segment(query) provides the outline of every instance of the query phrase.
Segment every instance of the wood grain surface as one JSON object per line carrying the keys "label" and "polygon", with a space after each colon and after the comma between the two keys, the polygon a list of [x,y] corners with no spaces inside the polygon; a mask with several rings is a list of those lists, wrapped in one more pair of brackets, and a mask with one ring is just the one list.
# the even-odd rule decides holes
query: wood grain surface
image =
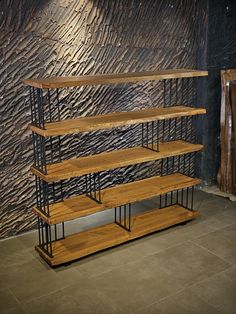
{"label": "wood grain surface", "polygon": [[174,205],[161,209],[157,209],[133,216],[131,224],[132,231],[128,232],[117,225],[115,223],[106,225],[71,235],[62,240],[53,243],[53,257],[51,258],[46,254],[37,245],[36,249],[39,253],[49,264],[53,266],[57,265],[80,258],[99,251],[143,236],[150,233],[167,228],[174,225],[193,219],[198,216],[198,213],[194,211],[190,211],[178,205]]}
{"label": "wood grain surface", "polygon": [[199,179],[189,177],[180,173],[175,173],[162,177],[158,176],[136,181],[131,183],[121,184],[101,191],[101,205],[84,195],[82,195],[66,199],[62,202],[54,203],[49,206],[50,218],[47,217],[35,207],[33,208],[36,214],[38,215],[50,224],[60,223],[58,222],[66,221],[85,216],[104,210],[129,203],[132,203],[150,198],[176,190],[189,187],[201,183]]}
{"label": "wood grain surface", "polygon": [[47,174],[44,174],[35,168],[34,167],[30,168],[32,172],[47,182],[51,182],[58,181],[84,175],[108,170],[145,162],[157,160],[164,158],[180,155],[202,150],[203,146],[200,144],[194,144],[178,140],[175,141],[160,143],[159,147],[160,151],[158,152],[142,147],[137,147],[120,150],[115,150],[111,152],[106,152],[85,157],[76,158],[52,164],[47,165]]}
{"label": "wood grain surface", "polygon": [[36,133],[46,137],[51,136],[67,135],[69,134],[93,131],[103,129],[109,129],[122,126],[136,124],[158,120],[170,119],[195,115],[204,114],[207,112],[204,108],[196,108],[185,106],[178,105],[180,106],[175,106],[163,108],[157,108],[145,109],[137,111],[123,112],[116,112],[109,114],[78,118],[79,119],[72,119],[64,120],[57,122],[46,123],[44,129],[42,129],[33,125],[29,125],[30,129]]}
{"label": "wood grain surface", "polygon": [[220,167],[218,175],[218,181],[220,189],[224,192],[231,193],[236,193],[236,161],[235,163],[236,155],[235,148],[236,146],[235,141],[236,135],[235,131],[236,117],[236,94],[235,90],[236,74],[236,69],[231,69],[229,70],[222,70],[221,73],[221,109],[220,124],[221,132],[220,136],[221,144],[221,152]]}
{"label": "wood grain surface", "polygon": [[43,89],[56,88],[72,87],[90,85],[110,84],[133,83],[143,81],[147,81],[169,79],[195,77],[208,76],[208,71],[203,71],[191,69],[170,69],[170,70],[138,72],[102,74],[65,77],[40,78],[36,79],[27,79],[23,80],[24,84],[34,87]]}

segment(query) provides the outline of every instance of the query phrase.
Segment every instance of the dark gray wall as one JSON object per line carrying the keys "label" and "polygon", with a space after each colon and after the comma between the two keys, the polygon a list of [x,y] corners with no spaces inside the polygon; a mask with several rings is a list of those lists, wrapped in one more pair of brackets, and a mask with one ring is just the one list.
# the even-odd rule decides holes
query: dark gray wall
{"label": "dark gray wall", "polygon": [[[161,1],[147,0],[143,1],[97,0],[74,1],[70,0],[32,1],[21,0],[7,1],[1,1],[0,30],[0,120],[1,125],[0,140],[0,168],[0,237],[6,237],[35,227],[35,218],[31,211],[31,207],[34,202],[34,191],[33,178],[29,171],[32,160],[32,148],[30,142],[30,133],[27,129],[27,125],[30,121],[29,103],[25,101],[28,90],[21,84],[21,79],[27,77],[53,76],[106,73],[174,68],[205,68],[210,55],[206,41],[208,37],[208,18],[214,18],[209,10],[207,1],[179,0],[175,1],[165,0]],[[84,87],[77,90],[63,91],[63,117],[67,118],[82,115],[100,114],[120,110],[130,110],[147,107],[160,102],[161,92],[156,82],[124,86]],[[135,145],[138,140],[137,131],[134,127],[115,130],[88,135],[78,135],[71,138],[64,138],[64,151],[72,151],[74,155],[84,155],[108,149],[127,147]],[[143,165],[114,171],[110,178],[112,184],[127,181],[151,174],[153,170]],[[205,167],[203,175],[209,181],[216,175],[212,148],[207,147],[201,163],[205,165],[205,160],[210,160],[209,172]],[[207,121],[203,140],[207,143],[210,133],[209,143],[216,135],[212,130],[211,122]],[[210,94],[202,94],[202,100],[211,99]],[[211,118],[218,118],[216,113]],[[73,185],[79,185],[74,180]]]}
{"label": "dark gray wall", "polygon": [[208,19],[208,24],[206,55],[206,62],[209,73],[206,86],[202,92],[206,104],[207,112],[207,118],[204,122],[203,133],[203,142],[205,146],[205,150],[202,156],[201,171],[201,176],[204,180],[205,184],[211,184],[216,181],[220,160],[220,115],[221,93],[221,87],[220,70],[225,69],[236,68],[236,1],[232,0],[209,0]]}

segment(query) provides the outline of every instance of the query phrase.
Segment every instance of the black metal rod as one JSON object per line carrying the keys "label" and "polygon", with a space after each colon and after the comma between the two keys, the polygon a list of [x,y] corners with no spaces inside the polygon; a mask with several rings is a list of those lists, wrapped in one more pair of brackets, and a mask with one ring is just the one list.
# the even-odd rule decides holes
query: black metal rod
{"label": "black metal rod", "polygon": [[189,187],[187,187],[186,196],[186,208],[188,208],[189,194]]}
{"label": "black metal rod", "polygon": [[164,87],[163,85],[164,93],[164,98],[163,96],[164,102],[164,107],[166,107],[166,82],[164,79],[163,81]]}
{"label": "black metal rod", "polygon": [[44,116],[43,105],[42,90],[38,88],[37,89],[37,98],[39,118],[39,126],[44,129]]}
{"label": "black metal rod", "polygon": [[194,205],[193,207],[194,201],[194,186],[192,186],[192,190],[191,193],[192,191],[191,196],[191,210],[193,210]]}
{"label": "black metal rod", "polygon": [[62,238],[65,238],[65,229],[64,222],[62,222]]}
{"label": "black metal rod", "polygon": [[57,87],[56,92],[57,106],[58,116],[58,120],[59,122],[61,117],[60,116],[60,106],[59,91]]}
{"label": "black metal rod", "polygon": [[144,147],[144,123],[141,124],[142,128],[142,147]]}
{"label": "black metal rod", "polygon": [[43,248],[45,244],[44,235],[44,226],[43,221],[44,220],[40,219],[41,223],[42,237],[42,242]]}
{"label": "black metal rod", "polygon": [[50,225],[48,226],[49,228],[48,232],[49,230],[49,238],[50,252],[50,256],[52,257],[53,256],[52,252],[53,254],[52,249],[52,243],[51,230],[51,226]]}
{"label": "black metal rod", "polygon": [[151,134],[152,132],[151,137],[151,146],[153,150],[154,146],[154,121],[152,121],[151,124]]}
{"label": "black metal rod", "polygon": [[124,217],[124,226],[126,229],[126,203],[123,207]]}
{"label": "black metal rod", "polygon": [[57,241],[57,225],[55,223],[54,227],[55,239],[55,241]]}
{"label": "black metal rod", "polygon": [[38,217],[37,221],[38,219],[38,236],[39,242],[39,246],[41,246],[41,238],[40,225],[40,220],[39,222],[40,218]]}
{"label": "black metal rod", "polygon": [[52,115],[51,104],[51,100],[50,89],[47,90],[48,101],[49,115],[49,121],[52,122]]}
{"label": "black metal rod", "polygon": [[160,123],[158,119],[156,122],[156,134],[157,144],[156,142],[157,148],[157,152],[161,151],[160,150],[159,134],[159,127]]}
{"label": "black metal rod", "polygon": [[131,231],[131,203],[129,203],[129,231]]}

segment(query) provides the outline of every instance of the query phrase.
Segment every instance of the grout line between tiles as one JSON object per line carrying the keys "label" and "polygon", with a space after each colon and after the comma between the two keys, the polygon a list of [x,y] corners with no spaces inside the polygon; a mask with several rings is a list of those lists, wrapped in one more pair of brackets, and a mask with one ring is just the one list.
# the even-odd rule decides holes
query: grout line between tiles
{"label": "grout line between tiles", "polygon": [[[223,270],[214,274],[213,275],[202,280],[189,285],[186,285],[186,287],[176,292],[172,293],[167,296],[162,298],[155,302],[150,303],[149,305],[142,308],[137,311],[135,311],[129,314],[137,314],[142,310],[146,308],[148,309],[151,306],[155,304],[161,303],[162,302],[169,298],[173,297],[183,292],[188,289],[198,285],[199,284],[203,283],[208,280],[214,278],[212,277],[218,276],[218,275],[230,270],[230,269],[234,269],[236,266],[234,265],[232,265]],[[213,305],[209,303],[202,299],[205,302],[214,308],[215,308]],[[217,310],[221,313],[222,312],[217,309],[215,310]]]}

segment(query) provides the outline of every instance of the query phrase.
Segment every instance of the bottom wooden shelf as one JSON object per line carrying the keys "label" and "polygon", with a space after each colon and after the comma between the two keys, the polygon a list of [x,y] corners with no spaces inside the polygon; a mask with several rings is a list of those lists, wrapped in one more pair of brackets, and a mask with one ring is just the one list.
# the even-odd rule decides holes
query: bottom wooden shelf
{"label": "bottom wooden shelf", "polygon": [[54,266],[68,262],[117,245],[143,236],[169,227],[195,218],[199,214],[195,211],[191,211],[179,205],[173,205],[168,207],[160,209],[155,209],[132,217],[132,230],[130,233],[114,223],[109,224],[75,234],[69,236],[63,239],[53,243],[53,257],[49,257],[38,245],[36,249],[39,253],[50,265]]}

